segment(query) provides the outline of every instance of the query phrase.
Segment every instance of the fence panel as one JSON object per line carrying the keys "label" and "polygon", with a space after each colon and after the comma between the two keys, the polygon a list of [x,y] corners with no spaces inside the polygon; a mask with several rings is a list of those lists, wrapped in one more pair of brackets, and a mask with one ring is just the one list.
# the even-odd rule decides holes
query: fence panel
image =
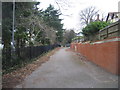
{"label": "fence panel", "polygon": [[2,54],[2,64],[3,68],[2,66],[3,71],[16,66],[23,63],[27,62],[43,54],[44,53],[48,52],[48,51],[53,49],[59,46],[57,45],[48,45],[44,46],[32,46],[28,47],[18,48],[15,49],[15,53],[13,53],[11,52],[11,48],[3,49]]}
{"label": "fence panel", "polygon": [[102,40],[108,38],[114,37],[118,37],[120,35],[119,31],[120,33],[120,27],[119,29],[120,24],[120,20],[118,20],[118,21],[110,25],[99,31],[100,40]]}

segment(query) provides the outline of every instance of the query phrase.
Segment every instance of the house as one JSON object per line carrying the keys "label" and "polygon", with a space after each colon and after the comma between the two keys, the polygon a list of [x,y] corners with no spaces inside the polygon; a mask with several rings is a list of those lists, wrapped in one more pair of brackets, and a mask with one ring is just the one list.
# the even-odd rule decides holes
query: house
{"label": "house", "polygon": [[110,21],[111,22],[115,22],[119,20],[120,18],[120,0],[118,3],[118,12],[109,12],[107,18],[106,17],[106,22]]}
{"label": "house", "polygon": [[79,32],[74,34],[76,34],[76,36],[83,36],[82,33],[83,32]]}
{"label": "house", "polygon": [[109,12],[107,16],[106,21],[106,22],[110,21],[108,22],[115,22],[119,20],[119,16],[120,12]]}

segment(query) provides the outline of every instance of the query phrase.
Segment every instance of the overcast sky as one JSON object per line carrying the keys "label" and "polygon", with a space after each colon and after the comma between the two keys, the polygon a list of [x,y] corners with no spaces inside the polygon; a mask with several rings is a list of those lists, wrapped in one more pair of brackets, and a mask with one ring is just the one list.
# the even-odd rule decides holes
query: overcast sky
{"label": "overcast sky", "polygon": [[[120,0],[58,0],[61,4],[62,8],[61,6],[61,11],[63,14],[63,15],[59,17],[63,19],[65,19],[61,22],[64,23],[64,28],[68,29],[72,29],[74,28],[76,32],[79,32],[82,27],[80,24],[79,16],[79,12],[84,9],[90,6],[94,6],[99,10],[100,10],[101,13],[104,13],[105,17],[106,16],[108,12],[117,12],[118,10],[118,3]],[[40,6],[41,10],[42,8],[45,9],[49,6],[49,4],[55,5],[53,6],[57,9],[58,9],[58,5],[55,2],[55,0],[39,0],[37,1],[41,2]],[[66,3],[67,4],[63,4],[62,1]]]}

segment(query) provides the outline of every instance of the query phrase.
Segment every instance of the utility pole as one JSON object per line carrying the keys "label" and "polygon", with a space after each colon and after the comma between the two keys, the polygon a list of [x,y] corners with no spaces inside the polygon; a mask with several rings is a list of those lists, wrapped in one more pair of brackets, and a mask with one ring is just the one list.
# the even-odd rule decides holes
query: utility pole
{"label": "utility pole", "polygon": [[15,50],[15,46],[13,45],[15,45],[14,36],[15,24],[15,0],[13,0],[13,22],[12,35],[12,49]]}

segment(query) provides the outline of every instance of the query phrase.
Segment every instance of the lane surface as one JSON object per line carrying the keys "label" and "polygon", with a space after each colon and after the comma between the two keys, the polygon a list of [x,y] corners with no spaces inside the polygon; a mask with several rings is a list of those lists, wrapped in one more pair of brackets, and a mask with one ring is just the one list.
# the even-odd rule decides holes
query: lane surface
{"label": "lane surface", "polygon": [[50,60],[45,63],[44,63],[30,75],[26,77],[26,78],[23,82],[23,83],[15,87],[18,88],[117,88],[118,86],[118,78],[117,76],[107,72],[101,68],[92,63],[88,61],[86,61],[80,60],[80,57],[76,55],[76,53],[69,51],[66,50],[69,48],[61,48],[60,50],[56,52],[53,56],[50,57]]}

